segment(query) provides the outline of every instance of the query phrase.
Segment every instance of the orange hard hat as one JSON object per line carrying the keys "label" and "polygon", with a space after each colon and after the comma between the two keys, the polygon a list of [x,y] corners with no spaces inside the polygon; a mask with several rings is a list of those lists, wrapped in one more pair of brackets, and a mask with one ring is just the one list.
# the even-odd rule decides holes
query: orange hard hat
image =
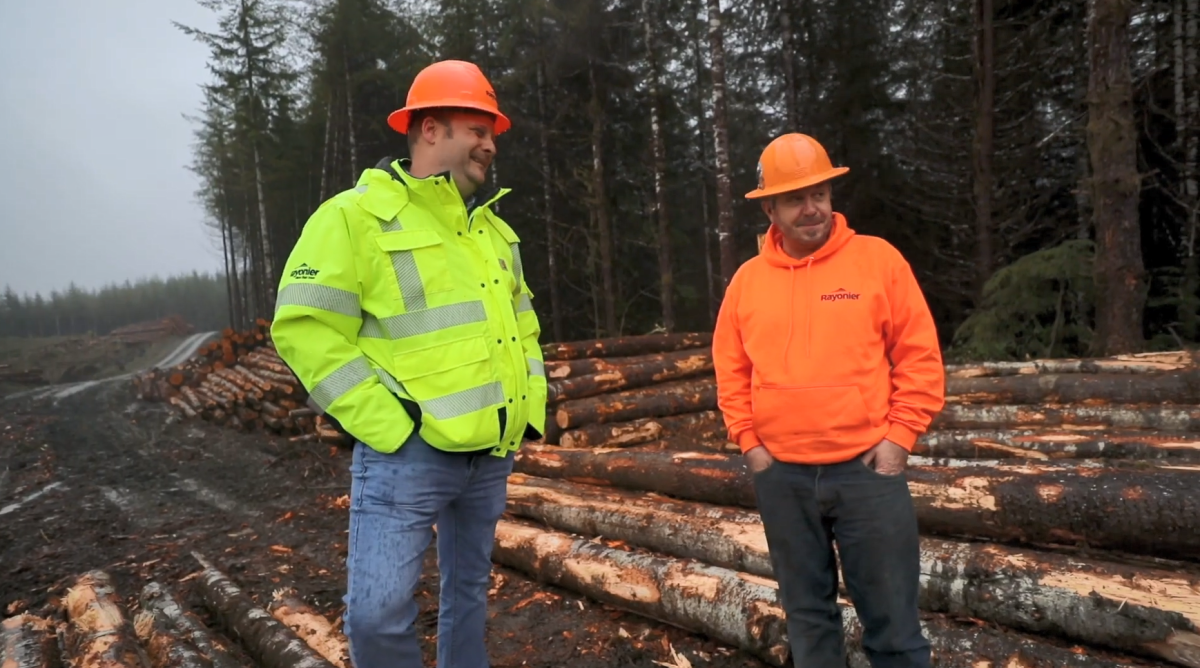
{"label": "orange hard hat", "polygon": [[391,113],[388,118],[388,124],[399,133],[406,134],[413,111],[426,108],[451,107],[478,110],[495,116],[495,134],[499,135],[511,127],[511,121],[499,111],[496,95],[490,83],[480,69],[474,64],[458,60],[446,60],[432,64],[419,72],[410,87],[405,107]]}
{"label": "orange hard hat", "polygon": [[825,150],[820,143],[810,136],[798,133],[789,133],[774,139],[762,152],[757,167],[757,189],[746,194],[746,198],[753,199],[766,197],[811,186],[847,173],[850,168],[842,167],[834,168]]}

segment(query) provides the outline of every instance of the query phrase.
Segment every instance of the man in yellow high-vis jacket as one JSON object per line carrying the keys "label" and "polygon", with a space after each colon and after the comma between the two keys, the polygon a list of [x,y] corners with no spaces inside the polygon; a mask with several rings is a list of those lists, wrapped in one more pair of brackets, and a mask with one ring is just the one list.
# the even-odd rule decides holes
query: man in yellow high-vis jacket
{"label": "man in yellow high-vis jacket", "polygon": [[437,652],[439,668],[486,668],[485,619],[495,526],[505,506],[507,478],[522,440],[542,437],[547,389],[538,337],[541,332],[524,278],[518,236],[490,207],[508,190],[486,191],[486,172],[496,153],[494,138],[512,125],[500,111],[491,85],[476,65],[444,60],[425,69],[414,78],[405,107],[388,116],[389,126],[408,137],[411,160],[386,161],[364,171],[356,187],[331,197],[310,217],[282,273],[272,331],[277,350],[307,388],[312,400],[357,440],[353,453],[345,627],[355,668],[416,668],[423,665],[414,623],[418,610],[413,598],[435,522],[441,586]]}

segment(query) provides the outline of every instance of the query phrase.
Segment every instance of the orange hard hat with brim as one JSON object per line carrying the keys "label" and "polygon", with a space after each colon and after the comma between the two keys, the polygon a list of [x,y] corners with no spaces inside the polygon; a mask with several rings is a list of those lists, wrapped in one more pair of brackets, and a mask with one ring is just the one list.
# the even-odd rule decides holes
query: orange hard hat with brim
{"label": "orange hard hat with brim", "polygon": [[749,199],[763,198],[812,186],[849,172],[847,167],[833,167],[827,153],[820,143],[808,135],[791,133],[776,138],[764,150],[757,165],[758,188],[744,195]]}
{"label": "orange hard hat with brim", "polygon": [[407,134],[412,112],[421,109],[444,107],[477,110],[495,116],[494,134],[499,135],[511,127],[511,121],[499,111],[496,95],[491,85],[480,69],[472,63],[456,60],[447,60],[432,64],[417,74],[409,90],[405,107],[391,113],[388,118],[388,125],[401,134]]}

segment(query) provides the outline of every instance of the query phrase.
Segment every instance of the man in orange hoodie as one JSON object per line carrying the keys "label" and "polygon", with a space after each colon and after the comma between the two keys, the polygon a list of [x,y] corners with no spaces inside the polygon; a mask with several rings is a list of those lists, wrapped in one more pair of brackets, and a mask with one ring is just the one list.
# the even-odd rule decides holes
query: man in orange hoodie
{"label": "man in orange hoodie", "polygon": [[787,134],[768,144],[758,164],[759,186],[746,197],[760,200],[771,223],[760,254],[740,267],[728,287],[715,328],[713,350],[721,408],[730,440],[739,444],[751,473],[787,621],[794,666],[845,666],[842,619],[837,602],[839,557],[848,592],[864,628],[863,646],[874,668],[930,667],[930,650],[918,619],[919,549],[917,521],[904,470],[911,447],[944,405],[944,369],[933,318],[907,261],[884,239],[854,233],[843,215],[832,210],[830,180],[849,171],[833,167],[822,145],[804,134]]}

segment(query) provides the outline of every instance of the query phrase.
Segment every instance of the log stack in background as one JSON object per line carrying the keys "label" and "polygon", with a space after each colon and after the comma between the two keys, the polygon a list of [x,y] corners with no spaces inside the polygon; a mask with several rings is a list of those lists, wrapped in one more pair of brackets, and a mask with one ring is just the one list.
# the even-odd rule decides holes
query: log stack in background
{"label": "log stack in background", "polygon": [[[921,609],[939,666],[1110,666],[1147,665],[1200,667],[1200,366],[1191,352],[1169,352],[1089,360],[1056,360],[947,366],[947,406],[916,445],[907,474],[921,529]],[[735,446],[728,443],[717,407],[709,337],[643,338],[635,353],[606,354],[607,345],[574,344],[545,349],[551,399],[548,419],[559,431],[518,453],[508,499],[509,518],[498,529],[494,560],[597,599],[724,640],[777,665],[786,665],[783,618],[750,477]],[[862,632],[848,599],[841,601],[851,647]],[[861,647],[854,648],[851,665],[866,665]]]}
{"label": "log stack in background", "polygon": [[172,336],[181,336],[193,334],[196,329],[180,315],[171,315],[160,319],[135,323],[112,330],[106,337],[126,343],[144,343],[157,341]]}
{"label": "log stack in background", "polygon": [[340,445],[352,443],[350,437],[311,408],[305,388],[278,355],[270,338],[270,322],[260,319],[252,329],[240,332],[226,329],[220,338],[205,345],[188,361],[167,369],[153,369],[135,376],[133,382],[141,399],[166,402],[181,416],[190,419],[198,418],[241,431],[267,430],[272,433],[290,437],[293,442],[316,441]]}

